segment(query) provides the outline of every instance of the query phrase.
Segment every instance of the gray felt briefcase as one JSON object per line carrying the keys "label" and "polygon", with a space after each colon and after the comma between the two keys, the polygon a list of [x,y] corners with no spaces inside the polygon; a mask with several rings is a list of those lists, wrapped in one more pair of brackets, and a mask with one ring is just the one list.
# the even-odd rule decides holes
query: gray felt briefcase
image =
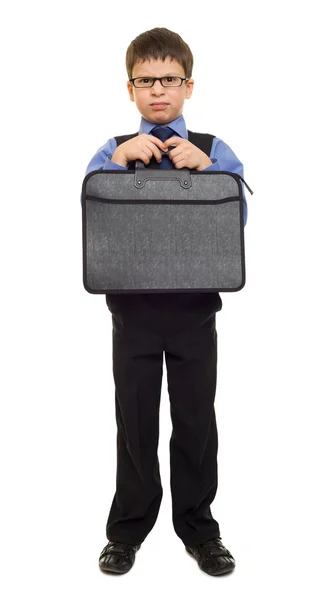
{"label": "gray felt briefcase", "polygon": [[187,169],[149,169],[140,161],[136,161],[135,170],[117,171],[100,170],[89,173],[83,181],[82,196],[83,255],[83,281],[85,289],[90,293],[108,293],[231,292],[241,290],[245,283],[245,261],[242,180],[252,195],[251,190],[240,176],[226,171],[191,171]]}

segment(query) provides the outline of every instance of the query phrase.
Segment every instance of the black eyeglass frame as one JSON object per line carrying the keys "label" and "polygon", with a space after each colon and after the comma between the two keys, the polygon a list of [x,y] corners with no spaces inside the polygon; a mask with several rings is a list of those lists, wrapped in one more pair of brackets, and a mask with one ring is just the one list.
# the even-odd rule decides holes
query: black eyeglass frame
{"label": "black eyeglass frame", "polygon": [[[181,87],[183,83],[183,81],[189,81],[189,78],[177,76],[166,76],[161,78],[157,77],[138,77],[129,79],[129,83],[130,81],[136,89],[148,89],[154,86],[155,81],[159,80],[163,88],[164,87]],[[176,77],[182,81],[179,85],[163,85],[162,80],[167,78],[168,77]],[[136,86],[134,81],[138,79],[147,79],[152,80],[152,85],[140,86]]]}

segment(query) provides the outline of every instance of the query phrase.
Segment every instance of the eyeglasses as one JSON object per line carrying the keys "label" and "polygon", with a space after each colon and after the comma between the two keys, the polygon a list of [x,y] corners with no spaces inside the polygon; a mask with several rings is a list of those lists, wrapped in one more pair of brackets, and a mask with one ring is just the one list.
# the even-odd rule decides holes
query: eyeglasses
{"label": "eyeglasses", "polygon": [[153,77],[140,77],[134,78],[129,80],[135,88],[151,88],[158,79],[163,87],[180,87],[184,81],[188,81],[190,78],[186,78],[171,76],[161,77],[163,78]]}

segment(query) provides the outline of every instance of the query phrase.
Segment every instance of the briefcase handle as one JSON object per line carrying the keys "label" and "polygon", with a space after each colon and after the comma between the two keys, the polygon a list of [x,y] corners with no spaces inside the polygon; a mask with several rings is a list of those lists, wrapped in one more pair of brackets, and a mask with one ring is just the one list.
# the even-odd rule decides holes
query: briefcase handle
{"label": "briefcase handle", "polygon": [[[192,186],[192,182],[190,170],[186,168],[166,170],[164,169],[153,169],[145,168],[145,164],[141,160],[137,159],[135,162],[135,171],[134,186],[137,188],[141,188],[145,186],[146,181],[175,181],[175,180],[179,181],[182,187],[186,189],[190,188]],[[244,179],[238,174],[232,174],[228,172],[230,174],[242,180],[251,194],[253,196],[253,192]],[[222,172],[226,174],[226,171]]]}
{"label": "briefcase handle", "polygon": [[186,189],[192,187],[191,174],[188,168],[179,169],[167,169],[169,170],[161,169],[155,169],[145,168],[145,164],[141,160],[137,159],[135,162],[135,172],[134,185],[136,188],[140,188],[144,187],[147,181],[179,181],[181,186]]}

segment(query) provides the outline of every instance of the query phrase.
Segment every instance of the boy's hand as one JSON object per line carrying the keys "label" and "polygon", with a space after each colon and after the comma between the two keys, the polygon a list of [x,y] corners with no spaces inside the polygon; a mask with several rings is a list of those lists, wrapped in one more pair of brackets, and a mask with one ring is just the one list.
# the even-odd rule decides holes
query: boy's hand
{"label": "boy's hand", "polygon": [[186,167],[190,169],[203,170],[212,164],[213,164],[208,156],[196,146],[187,140],[177,136],[174,136],[165,141],[163,151],[167,151],[169,145],[175,145],[176,147],[169,152],[168,156],[173,163],[175,168],[179,169]]}
{"label": "boy's hand", "polygon": [[148,165],[153,155],[159,163],[162,161],[162,155],[160,149],[163,149],[164,143],[154,136],[146,134],[141,134],[123,143],[117,147],[112,156],[111,161],[117,164],[126,167],[130,161],[134,161],[137,159],[141,160]]}

